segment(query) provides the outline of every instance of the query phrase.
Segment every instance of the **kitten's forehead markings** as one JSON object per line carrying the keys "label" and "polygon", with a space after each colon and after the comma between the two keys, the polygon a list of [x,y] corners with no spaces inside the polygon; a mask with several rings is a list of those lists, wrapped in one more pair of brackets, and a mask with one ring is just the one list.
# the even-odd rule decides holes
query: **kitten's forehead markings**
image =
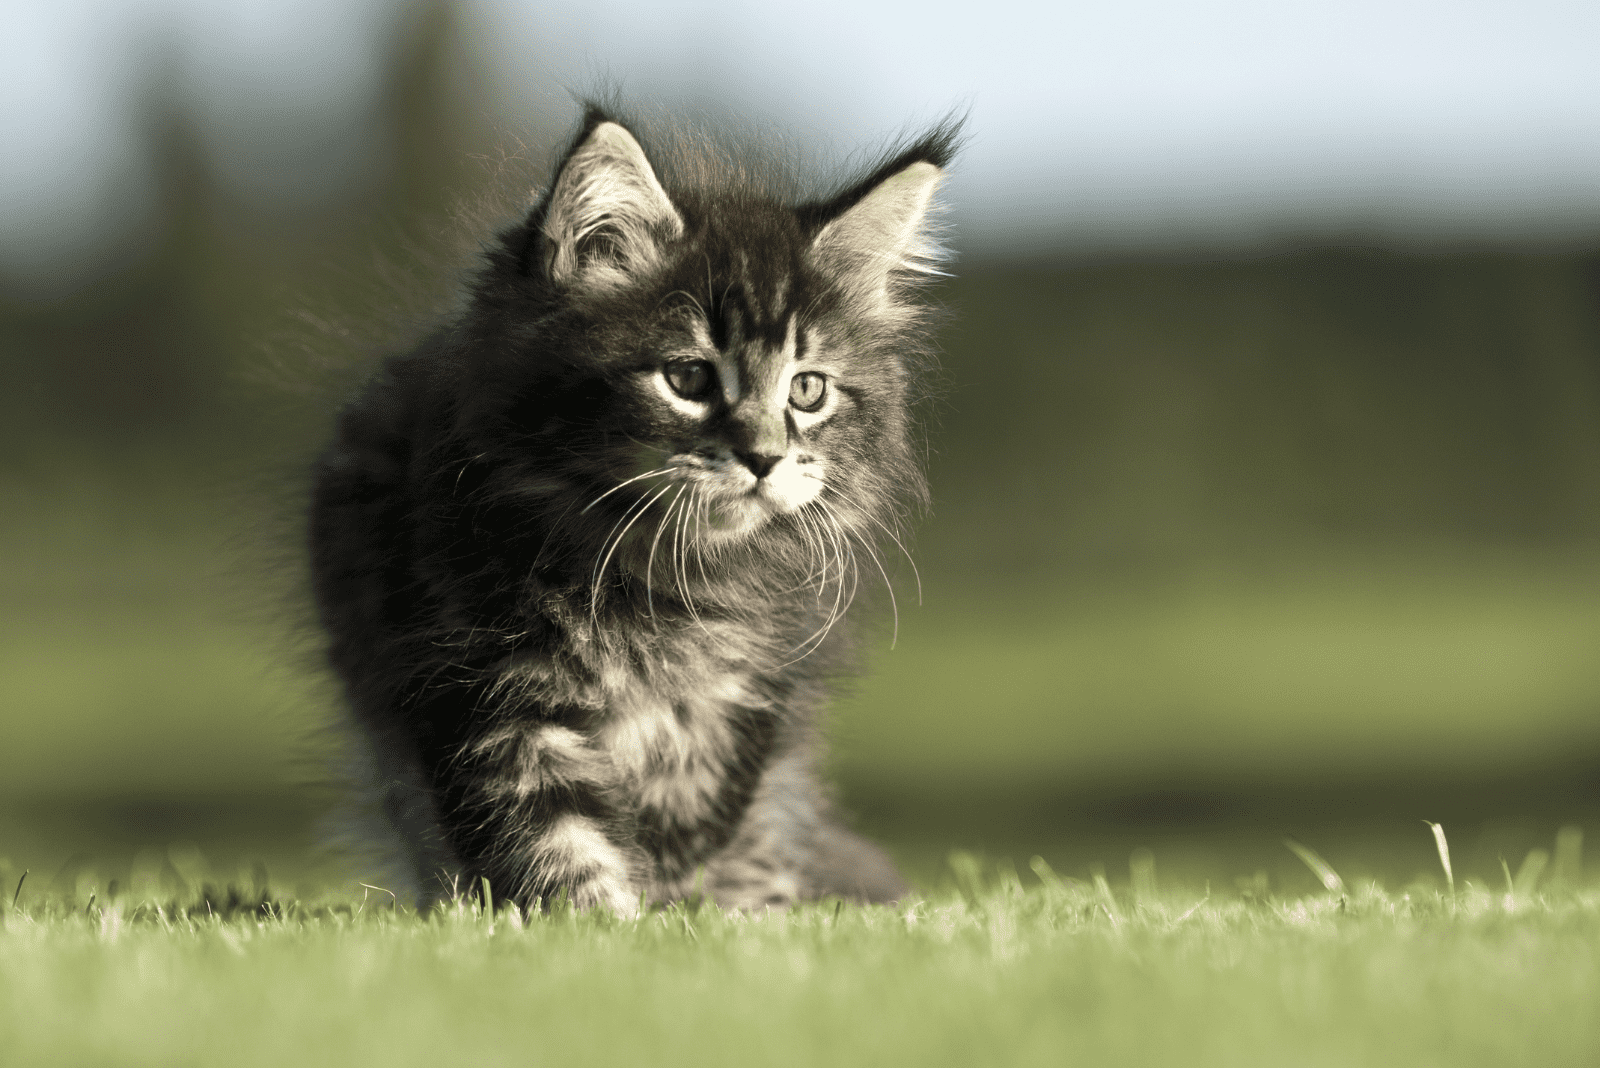
{"label": "kitten's forehead markings", "polygon": [[695,315],[690,318],[690,329],[696,346],[703,351],[710,352],[715,350],[715,346],[711,336],[709,326],[702,317]]}
{"label": "kitten's forehead markings", "polygon": [[712,354],[727,405],[731,407],[737,404],[743,395],[743,383],[738,361],[727,353],[713,349]]}
{"label": "kitten's forehead markings", "polygon": [[833,350],[825,331],[814,325],[809,325],[798,340],[791,372],[796,374],[800,371],[818,371],[833,379],[841,375],[841,366],[829,358]]}
{"label": "kitten's forehead markings", "polygon": [[793,376],[798,356],[798,331],[797,316],[791,315],[787,321],[784,340],[773,361],[776,372],[775,380],[772,384],[774,399],[780,409],[785,408],[788,402],[789,384]]}
{"label": "kitten's forehead markings", "polygon": [[744,395],[746,386],[737,355],[743,345],[744,337],[744,326],[742,317],[737,307],[724,302],[724,320],[726,331],[726,345],[719,350],[713,346],[710,350],[717,369],[725,400],[729,407],[737,405]]}
{"label": "kitten's forehead markings", "polygon": [[753,400],[759,398],[764,408],[774,412],[782,411],[787,404],[790,370],[794,364],[797,344],[797,326],[795,317],[791,316],[787,321],[783,343],[776,349],[766,349],[758,354],[753,352],[746,363],[750,380],[749,389]]}
{"label": "kitten's forehead markings", "polygon": [[796,316],[790,315],[787,320],[784,339],[780,353],[786,363],[792,363],[796,361],[798,350],[798,325]]}

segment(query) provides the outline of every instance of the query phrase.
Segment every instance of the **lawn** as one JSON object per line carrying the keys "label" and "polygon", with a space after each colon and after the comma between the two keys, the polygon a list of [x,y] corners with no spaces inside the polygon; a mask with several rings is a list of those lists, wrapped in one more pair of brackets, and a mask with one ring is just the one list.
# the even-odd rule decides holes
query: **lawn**
{"label": "lawn", "polygon": [[1251,877],[1226,887],[1163,885],[1148,851],[1134,854],[1125,880],[1093,870],[1068,879],[1037,860],[1022,871],[955,853],[938,885],[897,909],[823,903],[783,913],[745,916],[691,903],[625,921],[558,907],[532,918],[468,901],[419,917],[374,888],[294,901],[251,879],[229,890],[187,888],[154,897],[79,885],[80,896],[23,891],[0,918],[0,1046],[6,1063],[123,1065],[758,1064],[1592,1065],[1600,1061],[1600,888],[1583,879],[1570,832],[1550,867],[1542,850],[1491,882],[1436,870],[1397,890],[1320,874],[1334,888],[1282,897]]}

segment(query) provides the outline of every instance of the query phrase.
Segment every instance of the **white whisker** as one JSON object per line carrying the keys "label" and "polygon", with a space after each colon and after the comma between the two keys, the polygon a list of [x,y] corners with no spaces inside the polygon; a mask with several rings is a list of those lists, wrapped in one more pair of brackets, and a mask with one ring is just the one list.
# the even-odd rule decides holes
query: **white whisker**
{"label": "white whisker", "polygon": [[918,606],[922,604],[923,593],[920,572],[912,555],[892,529],[870,514],[863,511],[862,513],[872,522],[878,526],[896,544],[912,568],[917,588]]}
{"label": "white whisker", "polygon": [[828,544],[821,525],[821,517],[809,508],[803,514],[814,565],[807,579],[815,585],[817,608],[821,608],[822,600],[830,580],[833,560],[828,551]]}
{"label": "white whisker", "polygon": [[893,624],[891,643],[891,649],[896,647],[898,635],[898,608],[893,586],[880,560],[870,544],[864,539],[860,541],[861,546],[869,555],[882,576],[891,601]]}
{"label": "white whisker", "polygon": [[[849,602],[844,600],[844,552],[850,552],[853,564],[853,553],[841,539],[841,533],[825,504],[819,500],[814,502],[819,508],[818,517],[825,525],[819,527],[819,533],[825,536],[834,549],[833,558],[838,564],[837,582],[834,602],[820,627],[793,649],[801,654],[782,666],[794,663],[817,650],[849,607]],[[819,587],[819,607],[821,591],[823,587]],[[855,596],[852,589],[851,600]]]}
{"label": "white whisker", "polygon": [[687,576],[687,547],[684,533],[688,517],[698,502],[698,487],[689,483],[690,501],[679,513],[674,534],[674,546],[676,582],[686,609],[694,620],[704,629],[704,623],[694,605]]}
{"label": "white whisker", "polygon": [[709,510],[710,504],[709,498],[703,494],[699,494],[699,502],[700,506],[694,517],[695,521],[693,544],[702,581],[709,589],[710,581],[705,569],[705,549],[706,541],[701,532],[703,518]]}
{"label": "white whisker", "polygon": [[710,317],[706,313],[705,309],[697,298],[687,291],[679,289],[667,294],[658,303],[658,308],[669,299],[675,296],[682,296],[687,298],[699,311],[702,317],[709,322]]}
{"label": "white whisker", "polygon": [[[844,529],[833,510],[821,501],[823,509],[843,546],[848,559],[851,579],[850,595],[845,599],[843,607],[838,613],[835,622],[845,614],[853,603],[859,587],[859,566],[854,550]],[[841,560],[841,574],[840,585],[842,591],[843,579],[843,569]]]}
{"label": "white whisker", "polygon": [[597,554],[597,564],[591,576],[591,587],[592,591],[591,602],[592,606],[598,597],[598,588],[601,569],[599,565],[598,558],[606,554],[606,550],[619,527],[638,511],[641,515],[644,507],[647,507],[648,498],[642,498],[631,503],[614,523],[601,542],[601,548]]}
{"label": "white whisker", "polygon": [[673,470],[676,465],[669,466],[656,469],[634,476],[614,486],[597,497],[580,511],[580,515],[587,513],[607,497],[628,485],[648,477],[665,474]]}
{"label": "white whisker", "polygon": [[611,559],[631,528],[646,511],[673,487],[669,486],[661,489],[653,496],[646,499],[615,538],[609,539],[609,547],[595,572],[592,587],[594,592],[591,598],[591,613],[595,612],[598,599],[599,583]]}
{"label": "white whisker", "polygon": [[651,544],[647,559],[646,582],[647,606],[652,622],[656,621],[653,605],[653,594],[652,577],[654,557],[663,533],[674,511],[681,503],[686,484],[679,483],[677,495],[663,515]]}
{"label": "white whisker", "polygon": [[[799,592],[816,585],[818,556],[811,535],[810,522],[806,513],[803,509],[794,513],[789,517],[795,525],[797,531],[804,540],[807,553],[807,569],[804,574],[795,584],[774,590],[774,595],[780,596]],[[820,587],[818,595],[820,603]]]}

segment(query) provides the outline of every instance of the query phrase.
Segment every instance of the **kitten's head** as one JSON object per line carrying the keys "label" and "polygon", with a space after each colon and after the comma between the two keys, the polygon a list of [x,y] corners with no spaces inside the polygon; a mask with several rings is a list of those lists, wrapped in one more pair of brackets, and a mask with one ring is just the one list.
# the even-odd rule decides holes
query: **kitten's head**
{"label": "kitten's head", "polygon": [[552,183],[523,226],[505,235],[479,288],[472,323],[475,387],[462,418],[501,465],[499,489],[548,497],[556,535],[572,549],[593,551],[601,571],[611,559],[626,572],[665,574],[679,562],[713,570],[754,561],[812,567],[832,543],[873,543],[926,495],[906,407],[924,351],[924,313],[907,290],[932,269],[939,250],[929,235],[929,207],[953,148],[954,129],[942,127],[828,199],[790,205],[699,159],[658,171],[631,132],[593,109]]}

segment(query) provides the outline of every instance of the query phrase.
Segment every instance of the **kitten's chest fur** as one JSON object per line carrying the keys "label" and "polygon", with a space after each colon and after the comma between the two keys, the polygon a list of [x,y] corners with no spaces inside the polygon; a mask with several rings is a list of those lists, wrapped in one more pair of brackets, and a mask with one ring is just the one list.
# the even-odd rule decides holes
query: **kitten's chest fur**
{"label": "kitten's chest fur", "polygon": [[735,753],[738,734],[747,721],[766,711],[766,703],[752,697],[747,690],[749,675],[708,663],[699,685],[691,689],[672,689],[665,692],[635,677],[605,694],[604,707],[593,734],[593,744],[609,760],[620,792],[634,810],[649,810],[681,823],[704,819],[723,785],[721,771]]}

